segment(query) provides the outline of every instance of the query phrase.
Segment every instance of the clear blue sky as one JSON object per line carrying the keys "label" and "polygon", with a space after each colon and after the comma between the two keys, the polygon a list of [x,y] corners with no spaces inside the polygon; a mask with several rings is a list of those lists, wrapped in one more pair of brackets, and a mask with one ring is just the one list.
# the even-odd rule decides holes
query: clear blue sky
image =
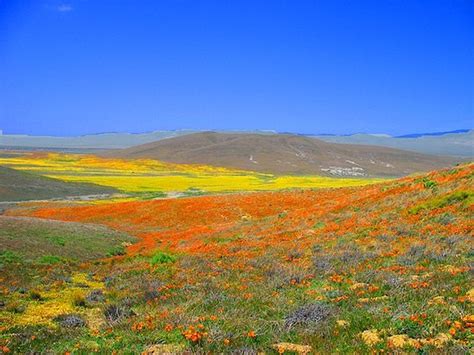
{"label": "clear blue sky", "polygon": [[6,133],[66,135],[121,131],[136,132],[187,128],[200,129],[267,129],[305,133],[341,133],[364,132],[396,134],[439,131],[473,127],[474,75],[473,71],[474,13],[473,0],[312,0],[214,0],[70,0],[0,0],[0,128]]}

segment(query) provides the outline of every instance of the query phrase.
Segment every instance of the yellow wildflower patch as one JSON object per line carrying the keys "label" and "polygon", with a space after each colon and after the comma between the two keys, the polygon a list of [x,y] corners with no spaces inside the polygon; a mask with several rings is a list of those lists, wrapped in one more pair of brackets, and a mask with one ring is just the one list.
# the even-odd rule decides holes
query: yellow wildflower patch
{"label": "yellow wildflower patch", "polygon": [[470,302],[474,302],[474,288],[470,289],[466,294],[467,300]]}
{"label": "yellow wildflower patch", "polygon": [[443,348],[446,344],[452,340],[452,336],[448,333],[439,333],[437,336],[432,339],[426,340],[422,340],[422,343],[425,344],[432,345],[438,348]]}
{"label": "yellow wildflower patch", "polygon": [[360,333],[360,336],[363,341],[366,345],[371,346],[375,345],[381,342],[382,340],[379,335],[379,331],[375,329],[370,329],[372,330],[367,330]]}
{"label": "yellow wildflower patch", "polygon": [[393,335],[387,338],[388,347],[395,348],[414,347],[418,347],[419,345],[419,341],[415,339],[410,338],[408,335],[404,334],[399,334],[401,335]]}
{"label": "yellow wildflower patch", "polygon": [[444,305],[446,304],[446,300],[445,300],[444,296],[434,296],[429,302],[428,300],[428,305]]}
{"label": "yellow wildflower patch", "polygon": [[360,186],[382,181],[382,179],[335,178],[318,176],[282,176],[208,166],[198,165],[171,164],[149,159],[124,160],[120,159],[109,159],[88,155],[49,153],[28,153],[21,156],[0,158],[0,165],[6,166],[20,170],[31,171],[49,177],[66,181],[91,183],[114,188],[126,193],[151,192],[182,192],[195,190],[209,192],[254,191],[277,190],[292,188],[318,188]]}
{"label": "yellow wildflower patch", "polygon": [[284,354],[282,353],[288,352],[300,354],[306,354],[311,353],[312,349],[312,347],[308,345],[302,345],[290,343],[282,342],[283,343],[278,343],[273,345],[273,348],[279,352],[277,353]]}
{"label": "yellow wildflower patch", "polygon": [[[103,283],[89,280],[86,274],[80,273],[72,275],[72,285],[68,285],[64,288],[46,291],[41,291],[42,300],[31,301],[28,303],[24,313],[16,316],[12,323],[24,325],[40,324],[52,326],[55,326],[53,319],[58,316],[69,313],[79,313],[73,302],[79,298],[84,298],[91,289],[103,289]],[[81,310],[87,320],[91,320],[92,325],[97,326],[102,323],[98,318],[97,310],[90,308],[85,311]],[[89,287],[83,287],[84,284]]]}
{"label": "yellow wildflower patch", "polygon": [[345,328],[349,326],[351,324],[348,321],[344,320],[337,320],[336,323],[337,326],[341,328]]}
{"label": "yellow wildflower patch", "polygon": [[367,303],[383,301],[388,300],[388,296],[384,295],[384,296],[375,297],[367,298],[359,298],[357,301],[360,303]]}

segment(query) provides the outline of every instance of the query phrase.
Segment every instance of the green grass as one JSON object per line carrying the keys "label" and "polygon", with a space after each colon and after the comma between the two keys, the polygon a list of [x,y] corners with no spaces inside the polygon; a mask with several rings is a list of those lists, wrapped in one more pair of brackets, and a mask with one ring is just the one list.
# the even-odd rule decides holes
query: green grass
{"label": "green grass", "polygon": [[423,210],[431,210],[444,207],[455,204],[460,203],[464,203],[466,206],[472,203],[474,199],[474,192],[470,191],[458,191],[444,196],[438,197],[431,199],[426,202],[415,207],[410,209],[409,212],[412,214],[416,214]]}
{"label": "green grass", "polygon": [[38,259],[38,263],[40,264],[47,265],[51,265],[58,264],[63,262],[63,259],[57,256],[51,255],[46,255],[39,258]]}
{"label": "green grass", "polygon": [[[105,227],[101,226],[27,218],[0,216],[0,249],[3,254],[2,259],[10,260],[14,254],[27,261],[36,261],[47,255],[74,261],[84,261],[114,255],[120,255],[125,252],[123,244],[137,240],[123,233],[115,232]],[[42,261],[50,262],[54,260],[51,259]]]}
{"label": "green grass", "polygon": [[19,255],[15,252],[8,250],[2,250],[4,251],[0,251],[0,265],[2,265],[16,263],[20,262],[22,259],[20,255]]}
{"label": "green grass", "polygon": [[60,180],[42,176],[33,173],[11,169],[0,165],[0,201],[11,201],[38,200],[64,197],[113,193],[117,192],[115,188],[101,186],[90,183],[65,182]]}
{"label": "green grass", "polygon": [[150,260],[150,264],[153,266],[161,264],[173,263],[177,260],[175,256],[161,251],[159,251],[154,254],[153,255]]}
{"label": "green grass", "polygon": [[107,256],[112,257],[112,256],[116,256],[125,255],[126,251],[125,247],[121,245],[117,246],[116,246],[108,251],[107,254]]}

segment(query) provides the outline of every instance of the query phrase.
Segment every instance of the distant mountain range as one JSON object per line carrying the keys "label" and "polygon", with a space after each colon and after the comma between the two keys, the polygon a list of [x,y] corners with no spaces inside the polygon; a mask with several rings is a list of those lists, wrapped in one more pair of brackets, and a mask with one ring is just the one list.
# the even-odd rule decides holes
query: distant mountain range
{"label": "distant mountain range", "polygon": [[311,174],[334,176],[361,177],[367,176],[376,177],[390,177],[401,176],[416,172],[432,170],[452,165],[459,160],[451,157],[440,157],[390,148],[365,145],[349,145],[332,143],[309,137],[295,135],[279,134],[264,135],[260,134],[231,134],[212,132],[202,132],[158,141],[124,149],[108,151],[100,154],[106,157],[133,158],[149,158],[174,163],[201,164],[279,174],[296,174],[300,175]]}
{"label": "distant mountain range", "polygon": [[325,141],[334,143],[353,144],[371,145],[382,146],[418,152],[426,154],[441,155],[465,157],[469,158],[474,157],[474,130],[459,130],[455,131],[435,133],[415,134],[393,137],[387,135],[357,134],[346,136],[333,136],[323,135],[314,137]]}
{"label": "distant mountain range", "polygon": [[[446,155],[464,157],[474,157],[474,130],[461,129],[456,131],[430,133],[410,134],[394,137],[384,134],[363,134],[343,135],[321,134],[296,134],[300,136],[314,137],[328,142],[350,144],[374,145],[414,151],[425,154]],[[0,148],[29,149],[41,149],[86,152],[91,150],[112,149],[121,149],[169,138],[200,132],[195,130],[176,130],[172,131],[158,131],[137,134],[127,133],[108,133],[70,137],[37,136],[0,134]],[[253,131],[245,132],[217,131],[221,133],[249,133],[263,135],[276,134],[276,131]]]}
{"label": "distant mountain range", "polygon": [[133,134],[131,133],[107,133],[70,137],[41,136],[19,135],[0,135],[0,147],[37,148],[60,149],[116,149],[124,148],[168,138],[196,132],[191,130],[179,130],[175,131],[157,131],[146,133]]}
{"label": "distant mountain range", "polygon": [[460,129],[458,130],[449,131],[441,132],[419,133],[396,136],[394,137],[399,138],[418,138],[424,136],[440,136],[448,134],[466,133],[469,132],[469,129]]}

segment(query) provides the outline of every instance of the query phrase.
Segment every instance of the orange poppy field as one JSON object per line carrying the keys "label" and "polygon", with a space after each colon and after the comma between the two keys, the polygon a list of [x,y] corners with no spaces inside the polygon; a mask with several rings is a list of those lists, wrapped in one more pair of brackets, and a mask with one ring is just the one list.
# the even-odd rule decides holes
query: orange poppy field
{"label": "orange poppy field", "polygon": [[108,204],[26,203],[6,211],[6,218],[52,220],[99,226],[135,238],[122,243],[123,250],[88,261],[75,262],[66,258],[36,266],[34,271],[19,273],[30,266],[26,261],[15,260],[1,277],[4,307],[0,308],[1,331],[0,346],[6,351],[29,352],[47,348],[55,352],[74,353],[102,352],[107,353],[207,353],[211,352],[258,353],[363,353],[402,352],[467,353],[472,348],[474,337],[473,238],[474,164],[464,164],[454,168],[365,186],[311,190],[298,189],[274,192],[249,192],[144,201],[117,202]]}

